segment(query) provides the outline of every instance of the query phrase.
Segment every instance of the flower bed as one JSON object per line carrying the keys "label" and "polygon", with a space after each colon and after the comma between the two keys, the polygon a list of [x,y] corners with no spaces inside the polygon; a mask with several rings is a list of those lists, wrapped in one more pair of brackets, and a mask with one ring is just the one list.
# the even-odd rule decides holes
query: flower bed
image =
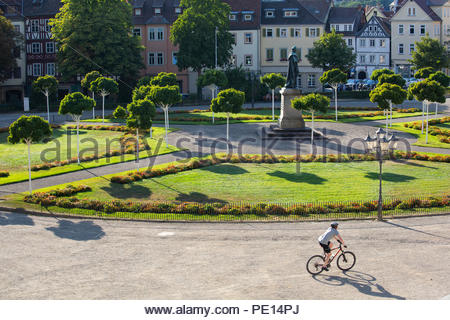
{"label": "flower bed", "polygon": [[10,175],[8,171],[0,171],[0,178],[4,177],[8,177]]}
{"label": "flower bed", "polygon": [[[430,128],[429,126],[429,134],[435,136],[439,139],[440,142],[445,143],[450,143],[450,130],[443,129],[435,126],[431,126]],[[431,125],[450,123],[450,117],[445,117],[441,118],[428,120],[428,124]],[[420,120],[419,122],[415,121],[417,122],[407,123],[403,124],[404,127],[416,130],[421,130],[422,128],[422,123]],[[427,121],[424,121],[424,126],[426,126]]]}

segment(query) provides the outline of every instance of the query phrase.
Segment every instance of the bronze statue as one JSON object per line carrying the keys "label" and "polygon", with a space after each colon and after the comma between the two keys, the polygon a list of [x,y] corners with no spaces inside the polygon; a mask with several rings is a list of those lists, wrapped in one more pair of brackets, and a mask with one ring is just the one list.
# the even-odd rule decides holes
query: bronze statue
{"label": "bronze statue", "polygon": [[289,63],[287,79],[285,86],[287,88],[297,88],[297,84],[299,71],[298,68],[298,64],[300,60],[296,53],[296,46],[293,46],[290,54],[288,59]]}

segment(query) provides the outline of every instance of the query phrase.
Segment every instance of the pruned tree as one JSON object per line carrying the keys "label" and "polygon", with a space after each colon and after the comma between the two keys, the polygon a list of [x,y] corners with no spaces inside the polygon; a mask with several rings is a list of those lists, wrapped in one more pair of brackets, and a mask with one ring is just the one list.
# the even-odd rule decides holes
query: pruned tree
{"label": "pruned tree", "polygon": [[147,97],[157,106],[163,109],[165,117],[165,136],[166,146],[168,146],[168,141],[169,119],[169,108],[175,104],[181,102],[182,97],[179,91],[179,86],[166,86],[162,87],[156,86],[151,86]]}
{"label": "pruned tree", "polygon": [[300,111],[306,111],[311,112],[312,117],[311,132],[311,152],[312,152],[314,140],[314,117],[316,112],[326,113],[330,105],[330,99],[323,95],[316,93],[312,93],[305,96],[293,99],[291,102],[292,107]]}
{"label": "pruned tree", "polygon": [[[87,73],[83,79],[81,81],[81,86],[86,89],[91,91],[92,95],[92,99],[95,100],[95,92],[90,90],[91,84],[94,81],[98,78],[103,76],[97,71],[92,71],[88,73]],[[93,109],[93,119],[95,119],[95,106]]]}
{"label": "pruned tree", "polygon": [[320,80],[322,84],[327,84],[327,83],[334,89],[335,101],[335,113],[336,121],[338,121],[338,117],[337,96],[337,90],[340,84],[346,83],[347,79],[347,74],[343,72],[339,69],[333,69],[328,71],[327,71],[321,76]]}
{"label": "pruned tree", "polygon": [[385,68],[381,69],[377,69],[372,72],[371,76],[371,80],[378,81],[379,81],[379,77],[383,75],[390,75],[394,74],[394,70],[393,72],[392,70]]}
{"label": "pruned tree", "polygon": [[138,100],[136,101],[132,101],[127,107],[129,115],[127,119],[127,127],[136,130],[136,154],[137,172],[140,169],[139,164],[139,153],[140,149],[139,134],[139,130],[152,130],[152,120],[155,116],[156,110],[154,103],[148,100]]}
{"label": "pruned tree", "polygon": [[[379,108],[385,110],[392,110],[392,104],[401,104],[407,97],[407,91],[402,88],[396,84],[384,83],[378,86],[370,92],[369,96],[372,103],[377,103]],[[386,112],[386,131],[388,131],[388,119],[389,115]]]}
{"label": "pruned tree", "polygon": [[420,69],[415,72],[414,77],[417,79],[425,79],[429,77],[433,72],[434,74],[434,69],[431,67],[425,67]]}
{"label": "pruned tree", "polygon": [[127,110],[123,107],[119,105],[114,111],[113,113],[113,117],[116,119],[122,119],[122,120],[126,119],[128,115]]}
{"label": "pruned tree", "polygon": [[[211,102],[215,97],[215,92],[217,89],[217,87],[222,87],[226,86],[228,82],[227,78],[225,74],[222,70],[211,69],[207,69],[198,79],[197,84],[200,87],[207,87],[209,86],[211,90]],[[214,112],[212,112],[212,121],[214,124]]]}
{"label": "pruned tree", "polygon": [[104,112],[105,102],[105,97],[111,94],[114,94],[118,92],[118,83],[114,80],[109,78],[103,77],[99,77],[92,82],[91,82],[90,86],[90,90],[99,94],[102,96],[102,122],[104,122],[105,116]]}
{"label": "pruned tree", "polygon": [[137,82],[136,86],[137,88],[143,86],[149,86],[151,81],[152,77],[148,75],[141,77]]}
{"label": "pruned tree", "polygon": [[144,85],[135,88],[132,93],[132,100],[134,101],[146,99],[152,87],[151,85]]}
{"label": "pruned tree", "polygon": [[227,128],[226,132],[227,148],[227,153],[229,153],[229,113],[240,113],[243,105],[245,101],[245,93],[241,91],[234,89],[230,88],[222,91],[218,94],[217,98],[213,99],[211,103],[211,110],[214,112],[223,112],[227,113]]}
{"label": "pruned tree", "polygon": [[63,115],[69,114],[76,123],[77,127],[77,161],[80,165],[79,146],[79,126],[81,118],[83,112],[89,110],[95,106],[95,102],[92,98],[88,97],[83,94],[79,92],[75,92],[65,96],[63,100],[61,101],[59,109],[59,113]]}
{"label": "pruned tree", "polygon": [[445,68],[449,66],[449,56],[445,47],[441,44],[439,40],[430,38],[428,34],[426,36],[421,38],[421,40],[415,42],[415,49],[412,53],[412,58],[408,61],[412,63],[415,70],[419,70],[423,68],[430,67],[435,71]]}
{"label": "pruned tree", "polygon": [[428,142],[428,131],[429,109],[429,103],[433,102],[436,103],[443,103],[446,101],[445,96],[445,89],[438,81],[427,79],[422,81],[412,84],[409,89],[416,99],[420,101],[424,101],[426,106],[426,145]]}
{"label": "pruned tree", "polygon": [[261,83],[265,85],[271,90],[272,96],[272,120],[275,120],[275,89],[283,87],[286,83],[286,78],[280,74],[276,73],[269,73],[271,74],[266,74],[260,78]]}
{"label": "pruned tree", "polygon": [[[378,77],[378,86],[383,84],[386,83],[395,84],[401,87],[402,88],[404,87],[406,83],[405,79],[403,79],[403,77],[398,74],[383,74]],[[392,103],[391,105],[388,114],[390,120],[389,122],[389,126],[392,127],[392,115],[393,117]]]}
{"label": "pruned tree", "polygon": [[20,118],[10,125],[9,130],[8,142],[12,144],[23,143],[27,144],[28,150],[28,163],[29,185],[29,191],[32,195],[31,162],[31,144],[38,143],[42,141],[46,138],[52,136],[52,130],[48,122],[42,118],[37,116],[21,116]]}
{"label": "pruned tree", "polygon": [[33,85],[33,90],[42,92],[46,97],[47,105],[47,119],[50,123],[49,99],[49,96],[54,93],[58,92],[58,83],[57,79],[53,76],[47,75],[43,76],[38,77],[38,79],[33,82],[32,87]]}
{"label": "pruned tree", "polygon": [[158,86],[162,87],[169,86],[178,86],[178,83],[176,74],[174,73],[161,72],[156,76],[150,80],[150,85],[153,86]]}
{"label": "pruned tree", "polygon": [[[429,76],[428,79],[436,81],[441,84],[444,88],[448,88],[450,84],[450,77],[445,74],[441,71],[437,71]],[[438,103],[435,103],[435,111],[436,117],[438,114]]]}

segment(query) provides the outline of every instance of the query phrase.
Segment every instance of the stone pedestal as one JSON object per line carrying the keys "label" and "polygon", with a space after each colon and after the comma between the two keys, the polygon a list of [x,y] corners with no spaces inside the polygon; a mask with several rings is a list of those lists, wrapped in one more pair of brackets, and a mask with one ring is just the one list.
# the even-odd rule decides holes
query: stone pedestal
{"label": "stone pedestal", "polygon": [[280,117],[278,123],[280,129],[305,129],[305,123],[302,117],[301,112],[291,107],[291,100],[301,95],[301,91],[299,89],[287,88],[282,88],[280,92],[281,94],[281,110]]}

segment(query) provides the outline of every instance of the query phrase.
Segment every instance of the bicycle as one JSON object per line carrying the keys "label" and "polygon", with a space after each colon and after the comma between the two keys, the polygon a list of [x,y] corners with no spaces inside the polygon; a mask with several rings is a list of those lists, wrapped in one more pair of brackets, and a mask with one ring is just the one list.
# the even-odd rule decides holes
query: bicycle
{"label": "bicycle", "polygon": [[[337,261],[337,265],[340,270],[345,271],[350,270],[354,266],[356,262],[356,258],[355,254],[349,251],[343,251],[342,244],[339,240],[339,246],[330,250],[333,251],[337,250],[338,251],[332,255],[328,264],[329,267],[334,260],[338,255]],[[311,257],[308,261],[306,266],[307,270],[310,274],[315,275],[319,274],[323,271],[322,267],[324,266],[325,256],[325,251],[323,255],[315,255]]]}

